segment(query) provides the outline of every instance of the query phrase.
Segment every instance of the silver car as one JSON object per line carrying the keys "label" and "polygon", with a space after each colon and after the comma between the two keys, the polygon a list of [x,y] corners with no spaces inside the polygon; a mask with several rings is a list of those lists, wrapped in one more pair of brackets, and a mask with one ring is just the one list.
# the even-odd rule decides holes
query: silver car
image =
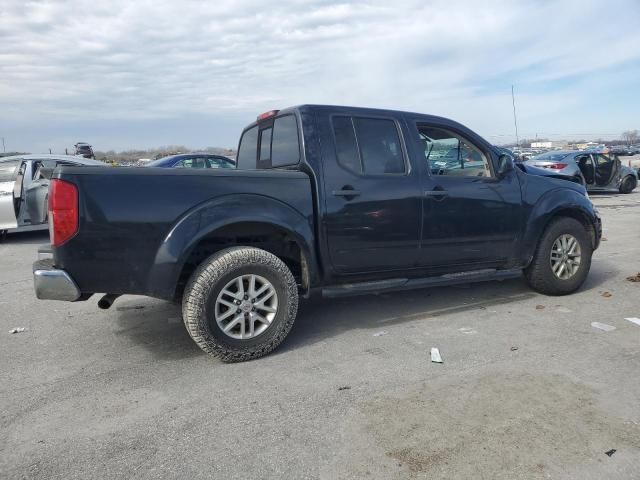
{"label": "silver car", "polygon": [[0,240],[9,232],[18,231],[40,230],[47,228],[47,197],[49,180],[54,169],[59,165],[80,166],[109,166],[103,162],[76,156],[61,155],[36,154],[32,155],[22,155],[0,158]]}
{"label": "silver car", "polygon": [[617,156],[610,156],[604,153],[583,151],[564,150],[566,151],[550,151],[534,157],[524,162],[526,165],[553,170],[557,172],[574,178],[585,186],[588,191],[600,191],[617,190],[621,193],[631,193],[638,185],[638,173],[631,168],[623,165]]}

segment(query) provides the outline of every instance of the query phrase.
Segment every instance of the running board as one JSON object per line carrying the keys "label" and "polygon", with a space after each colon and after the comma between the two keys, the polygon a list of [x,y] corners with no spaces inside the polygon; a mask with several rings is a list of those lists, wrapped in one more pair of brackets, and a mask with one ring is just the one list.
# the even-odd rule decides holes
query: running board
{"label": "running board", "polygon": [[519,277],[522,273],[521,269],[498,270],[490,269],[480,270],[447,274],[439,276],[412,279],[400,278],[386,280],[346,284],[323,288],[322,293],[323,297],[332,298],[346,296],[379,293],[404,289],[412,289],[454,285],[468,283],[510,279]]}

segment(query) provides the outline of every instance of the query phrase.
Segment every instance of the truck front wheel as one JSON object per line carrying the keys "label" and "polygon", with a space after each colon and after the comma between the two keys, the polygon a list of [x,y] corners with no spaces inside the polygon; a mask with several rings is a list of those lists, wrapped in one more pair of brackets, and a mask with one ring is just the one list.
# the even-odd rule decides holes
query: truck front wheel
{"label": "truck front wheel", "polygon": [[531,263],[525,270],[525,275],[531,287],[535,290],[548,295],[563,295],[571,293],[578,289],[584,282],[589,272],[593,250],[590,236],[583,224],[573,218],[563,217],[552,221],[543,234]]}
{"label": "truck front wheel", "polygon": [[290,270],[278,257],[261,249],[250,247],[233,247],[216,253],[203,262],[192,275],[186,287],[182,305],[183,319],[189,334],[202,350],[227,362],[239,362],[261,357],[275,349],[284,339],[291,329],[296,317],[298,305],[297,284]]}

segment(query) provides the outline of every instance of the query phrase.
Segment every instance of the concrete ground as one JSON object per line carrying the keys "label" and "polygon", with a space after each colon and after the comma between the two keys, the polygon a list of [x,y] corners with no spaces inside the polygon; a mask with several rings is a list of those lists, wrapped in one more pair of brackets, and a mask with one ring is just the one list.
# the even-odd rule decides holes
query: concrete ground
{"label": "concrete ground", "polygon": [[[606,195],[593,198],[603,215],[605,240],[594,256],[591,274],[581,292],[567,297],[546,297],[530,291],[523,279],[303,304],[292,334],[276,352],[255,362],[227,365],[202,353],[188,337],[176,306],[142,297],[123,297],[107,312],[96,309],[97,298],[77,304],[35,301],[30,266],[39,244],[47,243],[43,234],[12,235],[0,248],[0,478],[74,479],[99,478],[340,479],[344,478],[603,479],[637,479],[640,472],[640,329],[624,317],[640,317],[640,285],[625,278],[640,271],[640,191],[630,195]],[[429,355],[430,347],[439,347],[445,364],[432,364]],[[617,328],[609,333],[590,326],[597,321]],[[12,327],[27,327],[24,333],[8,334]]]}

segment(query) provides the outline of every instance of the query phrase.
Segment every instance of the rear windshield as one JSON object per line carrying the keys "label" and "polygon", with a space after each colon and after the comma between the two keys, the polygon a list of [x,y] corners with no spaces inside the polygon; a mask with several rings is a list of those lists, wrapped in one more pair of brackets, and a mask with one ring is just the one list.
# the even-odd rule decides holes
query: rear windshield
{"label": "rear windshield", "polygon": [[237,169],[264,169],[295,165],[300,161],[300,145],[296,117],[292,115],[284,115],[271,121],[266,121],[244,132],[240,141],[237,159]]}
{"label": "rear windshield", "polygon": [[569,153],[559,153],[549,152],[547,153],[541,154],[534,157],[533,159],[536,160],[554,161],[558,161],[563,159],[569,155]]}

